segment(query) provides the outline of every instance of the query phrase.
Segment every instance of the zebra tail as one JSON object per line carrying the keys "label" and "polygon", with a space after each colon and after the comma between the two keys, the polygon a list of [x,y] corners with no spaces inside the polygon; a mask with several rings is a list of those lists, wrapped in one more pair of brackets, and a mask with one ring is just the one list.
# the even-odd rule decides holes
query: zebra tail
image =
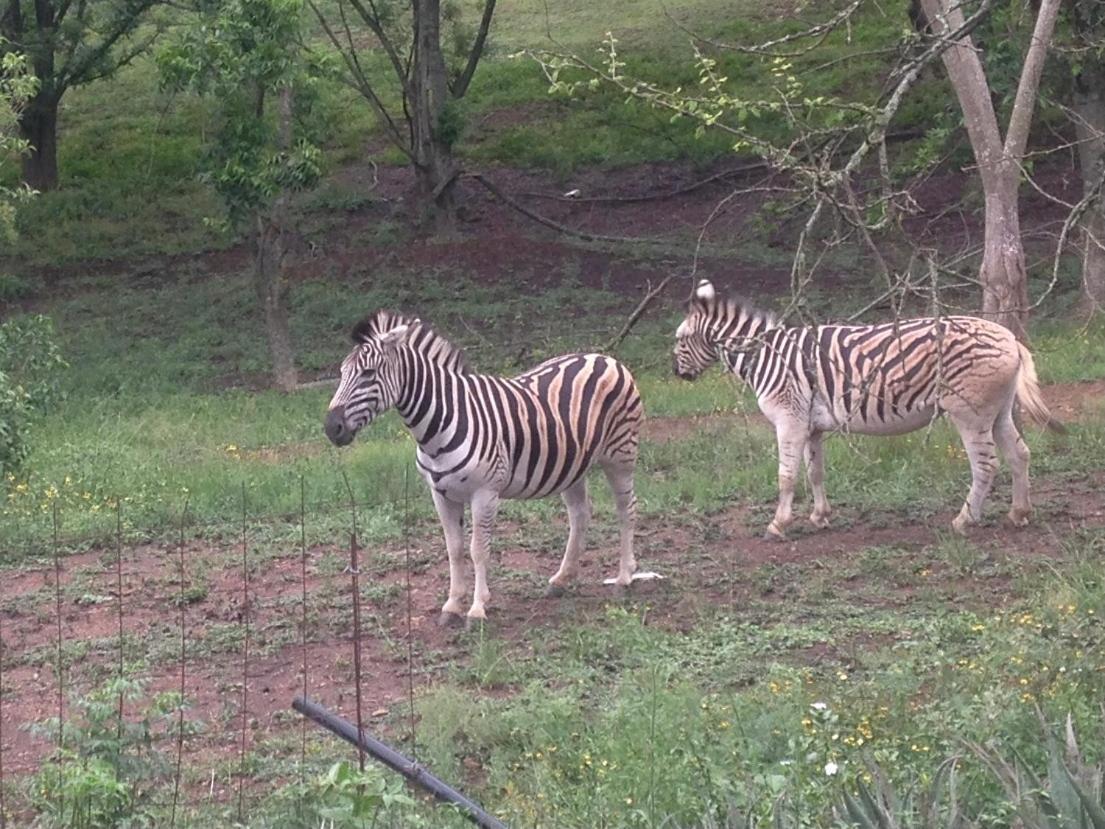
{"label": "zebra tail", "polygon": [[1017,403],[1037,424],[1057,433],[1063,434],[1068,433],[1065,425],[1051,415],[1042,397],[1032,354],[1024,344],[1018,343],[1020,362],[1017,379],[1016,394]]}

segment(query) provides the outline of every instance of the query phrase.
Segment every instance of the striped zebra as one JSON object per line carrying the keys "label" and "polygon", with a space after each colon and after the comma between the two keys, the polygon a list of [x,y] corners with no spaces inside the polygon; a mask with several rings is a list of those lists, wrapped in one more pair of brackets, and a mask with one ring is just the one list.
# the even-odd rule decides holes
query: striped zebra
{"label": "striped zebra", "polygon": [[628,586],[636,569],[632,543],[636,508],[634,478],[643,408],[636,384],[626,366],[601,354],[572,354],[554,358],[512,379],[470,372],[461,351],[421,321],[382,310],[358,323],[353,332],[354,348],[343,361],[340,384],[329,405],[324,432],[338,447],[350,444],[357,432],[386,410],[394,406],[417,442],[416,463],[429,486],[443,528],[450,566],[450,594],[441,612],[442,625],[459,621],[467,588],[462,558],[464,508],[470,503],[472,514],[471,556],[475,574],[473,601],[467,613],[469,622],[485,619],[489,593],[486,572],[491,532],[500,500],[537,498],[560,493],[568,509],[570,532],[561,566],[549,581],[548,595],[560,595],[575,576],[592,510],[585,475],[594,464],[602,468],[613,491],[620,528],[620,561],[616,584]]}
{"label": "striped zebra", "polygon": [[888,324],[785,327],[772,315],[719,296],[709,280],[701,280],[692,296],[686,317],[677,329],[673,370],[678,376],[692,381],[719,358],[755,392],[760,409],[775,427],[778,447],[778,506],[764,538],[782,539],[792,519],[792,504],[799,462],[804,459],[814,504],[810,520],[818,528],[828,527],[831,510],[823,488],[823,435],[834,432],[879,435],[903,434],[920,428],[946,413],[963,441],[972,471],[972,483],[967,500],[951,526],[959,534],[981,519],[982,507],[997,470],[996,443],[1013,471],[1013,496],[1009,519],[1018,527],[1026,524],[1031,513],[1028,472],[1029,452],[1013,420],[1014,401],[1038,422],[1062,430],[1051,418],[1041,396],[1031,353],[1004,326],[969,316],[911,319]]}

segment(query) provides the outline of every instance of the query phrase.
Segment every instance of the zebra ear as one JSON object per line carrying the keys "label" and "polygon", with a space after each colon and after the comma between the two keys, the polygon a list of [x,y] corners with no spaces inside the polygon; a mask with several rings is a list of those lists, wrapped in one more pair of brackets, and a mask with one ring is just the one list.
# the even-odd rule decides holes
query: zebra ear
{"label": "zebra ear", "polygon": [[706,303],[713,301],[716,297],[716,290],[710,281],[706,279],[702,279],[698,284],[694,294],[695,299],[701,302]]}
{"label": "zebra ear", "polygon": [[380,335],[379,342],[382,348],[385,352],[392,351],[396,349],[406,341],[410,328],[409,324],[402,324]]}

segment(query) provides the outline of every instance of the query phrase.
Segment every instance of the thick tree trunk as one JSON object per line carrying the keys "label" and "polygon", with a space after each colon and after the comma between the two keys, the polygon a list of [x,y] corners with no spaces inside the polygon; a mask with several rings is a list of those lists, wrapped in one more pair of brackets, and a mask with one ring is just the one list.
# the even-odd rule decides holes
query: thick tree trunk
{"label": "thick tree trunk", "polygon": [[455,217],[455,186],[457,171],[450,141],[442,135],[441,120],[449,100],[447,70],[441,46],[440,22],[441,18],[440,0],[414,0],[414,52],[412,64],[410,111],[413,155],[419,197],[424,219],[436,230],[447,230],[452,227]]}
{"label": "thick tree trunk", "polygon": [[[286,242],[286,230],[288,226],[288,195],[285,191],[277,197],[270,215],[259,214],[256,218],[254,283],[262,308],[276,386],[286,392],[294,391],[298,383],[287,307]],[[292,122],[293,112],[291,87],[285,87],[280,92],[278,122],[280,148],[285,151],[290,149],[292,142]]]}
{"label": "thick tree trunk", "polygon": [[286,303],[285,247],[283,229],[270,217],[258,216],[256,220],[255,243],[254,283],[262,309],[266,334],[273,366],[273,374],[276,386],[284,391],[294,391],[298,382]]}
{"label": "thick tree trunk", "polygon": [[1000,169],[983,179],[985,198],[985,222],[983,259],[980,268],[980,281],[982,285],[982,315],[1009,328],[1019,340],[1025,340],[1027,335],[1026,325],[1029,304],[1027,290],[1027,266],[1020,232],[1018,203],[1019,171],[1018,166],[1010,164],[1008,169]]}
{"label": "thick tree trunk", "polygon": [[[985,200],[984,252],[979,274],[983,289],[982,315],[1008,326],[1021,341],[1025,339],[1029,305],[1027,291],[1027,271],[1019,224],[1019,198],[1020,164],[1025,152],[1031,120],[1044,62],[1058,13],[1059,0],[1041,0],[1031,44],[1025,58],[1006,137],[1002,140],[983,65],[970,36],[962,37],[941,56],[961,108],[982,181]],[[934,36],[942,36],[963,26],[964,17],[960,4],[954,0],[920,0]]]}
{"label": "thick tree trunk", "polygon": [[44,192],[56,189],[58,184],[57,139],[57,118],[59,101],[56,97],[40,92],[31,101],[19,117],[20,136],[30,144],[30,152],[22,158],[22,182],[35,190]]}
{"label": "thick tree trunk", "polygon": [[[1085,67],[1078,78],[1073,106],[1077,119],[1078,150],[1084,190],[1086,195],[1099,184],[1105,171],[1105,62]],[[1083,256],[1081,310],[1087,314],[1105,310],[1105,192],[1099,191],[1096,200],[1089,208],[1083,221]]]}

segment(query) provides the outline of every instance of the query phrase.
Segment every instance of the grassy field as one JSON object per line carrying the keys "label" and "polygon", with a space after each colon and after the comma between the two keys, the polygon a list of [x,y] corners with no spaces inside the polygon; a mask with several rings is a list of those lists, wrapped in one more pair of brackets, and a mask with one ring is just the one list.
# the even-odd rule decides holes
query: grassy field
{"label": "grassy field", "polygon": [[[363,582],[376,677],[402,675],[405,653],[402,537],[416,536],[418,751],[429,767],[463,784],[512,825],[559,827],[745,826],[745,821],[826,826],[862,788],[879,802],[897,791],[904,820],[922,808],[916,794],[930,786],[949,810],[953,783],[938,770],[955,761],[955,807],[985,823],[1016,808],[978,752],[1047,770],[1046,732],[1070,713],[1091,765],[1099,762],[1103,589],[1096,563],[1103,549],[1099,459],[1105,455],[1105,409],[1088,400],[1070,434],[1061,440],[1030,430],[1038,528],[1018,535],[1001,526],[1009,479],[999,479],[985,526],[965,541],[944,530],[965,490],[967,462],[947,426],[899,438],[834,440],[826,461],[836,529],[813,535],[799,521],[794,544],[777,548],[755,539],[771,514],[775,484],[774,445],[747,395],[717,371],[693,385],[672,378],[668,362],[677,309],[660,308],[617,350],[638,375],[650,415],[639,478],[642,562],[668,575],[672,585],[619,601],[589,584],[560,605],[532,606],[564,540],[559,501],[507,505],[501,513],[491,626],[486,632],[443,636],[431,624],[442,589],[441,543],[423,486],[412,480],[410,527],[404,523],[404,478],[414,448],[398,420],[388,415],[345,452],[331,449],[320,434],[327,389],[284,395],[227,386],[264,373],[264,356],[245,277],[180,273],[169,277],[104,276],[70,282],[68,295],[51,306],[72,366],[64,378],[66,401],[35,433],[30,475],[10,489],[0,514],[5,529],[4,560],[13,587],[48,560],[54,505],[59,507],[63,548],[76,554],[64,592],[71,634],[65,649],[74,697],[70,740],[79,756],[34,776],[40,803],[57,803],[56,773],[73,774],[111,750],[154,770],[125,809],[156,826],[166,818],[175,698],[149,693],[171,678],[179,636],[163,609],[177,604],[171,542],[186,499],[192,668],[221,677],[212,690],[195,689],[184,785],[189,793],[204,789],[213,751],[215,779],[233,780],[238,766],[219,734],[237,729],[232,687],[244,628],[216,615],[233,593],[243,486],[258,595],[251,646],[261,672],[296,663],[294,613],[300,479],[306,483],[312,587],[310,637],[328,671],[349,679],[347,604],[341,548],[349,526],[343,470],[355,486],[361,539],[371,549],[371,577]],[[360,282],[310,281],[295,291],[293,322],[305,370],[326,374],[345,352],[349,291],[369,306],[410,305],[468,347],[477,365],[510,373],[545,355],[602,342],[634,297],[583,287],[568,273],[539,296],[519,298],[516,284],[421,275],[415,297],[410,274],[401,269]],[[249,826],[308,826],[322,816],[366,807],[380,826],[461,826],[461,820],[412,800],[383,772],[324,778],[338,749],[321,739],[313,741],[306,784],[296,784],[298,733],[294,721],[277,715],[250,740]],[[116,499],[121,497],[130,565],[150,574],[132,605],[131,705],[147,711],[153,742],[104,743],[95,728],[113,724],[112,638],[80,634],[107,594]],[[1035,328],[1040,373],[1046,382],[1099,379],[1105,371],[1102,330],[1040,317]],[[16,625],[40,646],[9,654],[9,671],[53,665],[51,590],[35,593],[2,595],[5,608],[35,608]],[[234,824],[233,797],[188,796],[178,825]],[[598,511],[589,577],[606,570],[616,537],[605,488],[594,487]],[[405,704],[394,680],[373,679],[369,691],[388,713],[377,725],[398,738],[406,732]],[[11,786],[14,803],[36,802],[22,785]],[[46,825],[72,825],[43,807]]]}
{"label": "grassy field", "polygon": [[[628,71],[674,85],[697,83],[690,36],[668,20],[664,13],[705,37],[751,42],[800,29],[787,4],[724,4],[709,0],[672,4],[642,0],[618,5],[617,14],[601,4],[501,3],[489,52],[459,112],[465,124],[457,150],[475,168],[503,165],[547,169],[565,175],[577,170],[667,160],[709,163],[730,152],[730,138],[710,133],[696,139],[694,125],[601,91],[576,100],[553,99],[535,61],[519,55],[519,49],[552,49],[593,55],[608,30],[619,36]],[[218,234],[203,221],[218,215],[219,204],[197,178],[199,160],[211,117],[199,99],[160,91],[154,57],[142,57],[114,78],[67,93],[61,113],[60,161],[62,189],[39,198],[20,216],[21,238],[14,252],[18,263],[53,266],[181,253],[229,245],[233,240]],[[862,13],[847,35],[832,35],[812,57],[795,59],[795,69],[810,96],[861,91],[887,69],[888,53],[905,22],[895,13],[872,7]],[[366,143],[371,156],[387,164],[402,161],[377,134],[374,114],[363,101],[334,79],[322,81],[314,119],[322,137],[331,178],[341,180],[343,164],[366,162]],[[757,98],[770,77],[768,61],[737,52],[721,52],[719,68],[733,78],[735,95]],[[933,84],[917,92],[895,126],[904,128],[933,124],[941,104]],[[753,120],[764,134],[778,136],[782,125],[769,114]],[[306,221],[319,204],[307,198],[302,206]]]}
{"label": "grassy field", "polygon": [[[362,545],[366,703],[372,726],[516,827],[548,829],[711,829],[865,826],[1083,827],[1096,813],[1076,800],[1105,765],[1105,582],[1100,575],[1104,548],[1105,326],[1073,322],[1071,276],[1033,317],[1033,353],[1049,394],[1069,402],[1070,434],[1059,437],[1028,428],[1037,515],[1023,532],[1004,524],[1010,479],[1003,468],[982,525],[963,540],[947,531],[969,480],[961,445],[946,424],[899,438],[831,440],[826,465],[834,528],[814,533],[804,520],[809,493],[801,486],[792,540],[777,546],[759,539],[775,505],[775,443],[747,392],[716,370],[692,385],[671,376],[670,352],[680,310],[673,290],[614,351],[636,374],[649,414],[638,477],[640,563],[667,576],[618,597],[600,583],[611,571],[618,538],[606,486],[595,481],[596,518],[581,584],[561,600],[537,601],[560,556],[566,527],[560,500],[504,505],[495,538],[490,625],[467,633],[434,626],[446,583],[443,546],[426,489],[412,471],[413,443],[393,413],[339,452],[321,434],[329,386],[284,395],[267,390],[267,358],[244,255],[202,223],[218,207],[194,174],[208,115],[195,100],[160,93],[149,61],[139,60],[116,80],[70,93],[63,114],[63,190],[35,200],[21,218],[23,236],[0,281],[0,300],[51,314],[67,361],[62,401],[36,424],[26,473],[0,485],[0,603],[5,812],[28,825],[60,826],[459,827],[466,821],[417,797],[375,766],[359,774],[342,745],[313,735],[301,766],[299,720],[287,710],[305,658],[314,696],[349,717],[352,703],[348,477]],[[305,378],[332,377],[357,317],[381,306],[414,311],[464,347],[479,369],[514,374],[554,353],[603,347],[638,300],[644,281],[688,264],[688,234],[672,231],[664,247],[573,245],[509,227],[466,258],[463,244],[486,234],[478,223],[433,247],[396,221],[375,194],[359,190],[366,142],[386,162],[368,110],[333,83],[320,101],[330,178],[297,209],[320,254],[299,272],[289,301],[298,363]],[[492,48],[465,105],[461,153],[472,167],[543,168],[549,187],[562,175],[629,165],[675,160],[686,169],[724,157],[728,144],[602,93],[574,101],[551,99],[536,66],[517,50],[555,47],[588,53],[613,30],[633,71],[694,83],[688,39],[664,14],[712,38],[757,40],[801,27],[789,4],[630,1],[613,5],[502,0]],[[854,26],[796,65],[811,93],[868,88],[887,55],[821,65],[894,42],[904,21],[872,4]],[[779,218],[771,213],[711,247],[705,266],[720,284],[786,286],[792,239],[769,243]],[[808,311],[841,319],[869,301],[863,256],[842,247],[824,259],[833,280],[810,293]],[[942,123],[944,106],[930,78],[899,125]],[[749,95],[763,85],[765,63],[733,52],[722,66]],[[121,514],[126,633],[116,638],[115,530]],[[67,678],[66,752],[54,752],[57,675]],[[173,808],[175,743],[181,707],[186,737],[179,807]],[[242,716],[247,724],[243,821],[236,806]],[[242,531],[252,592],[248,629],[242,615]],[[250,703],[241,711],[242,647],[251,647]],[[187,699],[178,698],[182,619],[187,647]],[[54,516],[59,517],[60,585],[53,585]],[[537,240],[544,246],[517,268],[509,254]],[[412,686],[417,735],[408,739],[408,676]],[[1052,805],[1072,822],[1041,820]]]}

